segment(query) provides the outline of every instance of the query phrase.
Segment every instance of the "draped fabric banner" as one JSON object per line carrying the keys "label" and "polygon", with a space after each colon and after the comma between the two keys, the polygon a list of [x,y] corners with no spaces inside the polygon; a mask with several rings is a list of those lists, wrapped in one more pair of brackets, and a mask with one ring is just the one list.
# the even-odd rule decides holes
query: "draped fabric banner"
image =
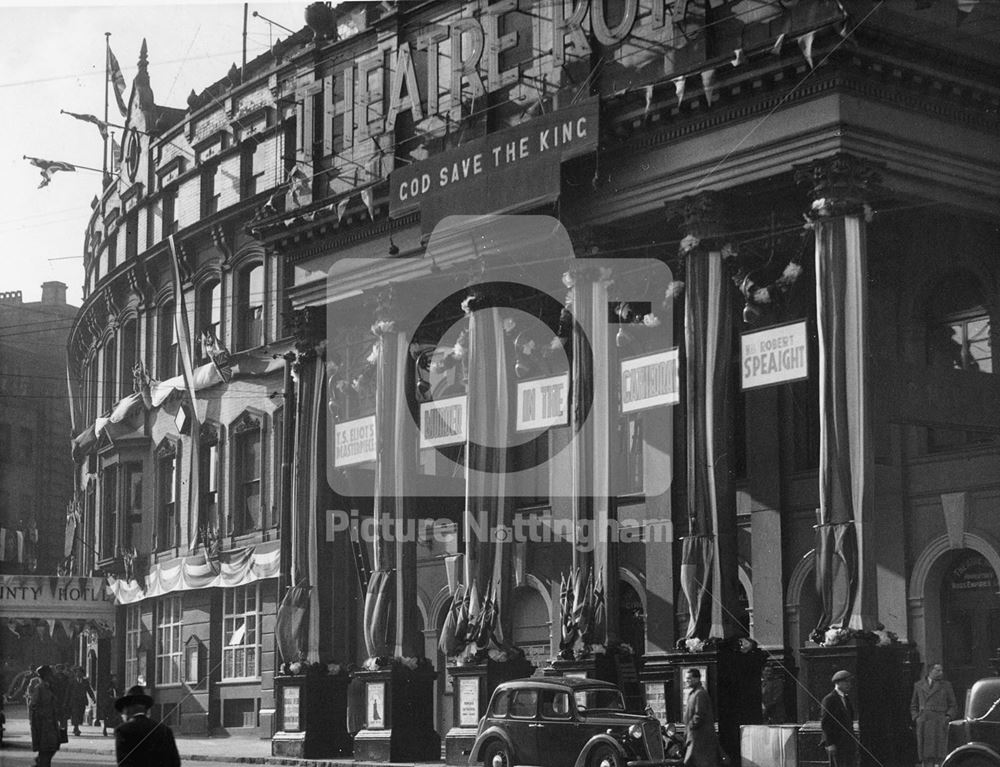
{"label": "draped fabric banner", "polygon": [[[510,364],[500,308],[477,308],[469,317],[468,448],[468,478],[466,504],[467,513],[474,517],[479,535],[467,535],[466,542],[467,577],[464,584],[468,589],[475,582],[480,593],[485,595],[491,587],[503,589],[510,566],[512,543],[501,536],[482,535],[501,526],[510,527],[513,522],[513,508],[507,488],[507,473],[517,469],[507,463],[511,452],[507,449],[512,429],[509,403],[512,399]],[[504,604],[509,600],[502,598],[499,603]]]}
{"label": "draped fabric banner", "polygon": [[308,621],[308,636],[306,660],[311,663],[319,663],[320,628],[319,581],[319,567],[318,563],[319,551],[318,541],[319,537],[318,525],[319,515],[325,512],[319,505],[320,492],[318,483],[325,478],[325,467],[320,464],[321,451],[320,446],[320,429],[321,415],[324,411],[324,391],[325,367],[317,358],[313,365],[312,400],[310,404],[313,417],[309,419],[310,463],[308,497],[307,537],[305,551],[309,583],[313,586],[310,591]]}
{"label": "draped fabric banner", "polygon": [[[593,402],[594,386],[594,356],[590,341],[590,330],[594,325],[594,307],[591,294],[591,269],[579,268],[570,274],[573,316],[570,397],[570,409],[571,429],[576,433],[570,448],[573,526],[575,536],[581,530],[583,525],[592,526],[594,510],[594,493],[592,463],[594,443],[593,423],[589,409]],[[594,572],[593,550],[587,546],[574,545],[572,556],[572,571]]]}
{"label": "draped fabric banner", "polygon": [[114,596],[116,604],[128,604],[174,592],[214,587],[230,588],[277,576],[279,564],[279,549],[276,541],[221,553],[216,564],[205,557],[204,553],[198,553],[170,562],[153,565],[141,583],[135,580],[118,579],[109,575],[107,584],[108,592]]}
{"label": "draped fabric banner", "polygon": [[300,660],[308,660],[308,628],[307,623],[311,617],[312,590],[304,580],[288,590],[278,608],[275,626],[275,641],[280,659],[286,664]]}
{"label": "draped fabric banner", "polygon": [[864,224],[858,215],[816,221],[817,316],[820,376],[820,505],[817,529],[817,587],[823,607],[818,628],[851,628],[867,630],[874,628],[875,603],[865,594],[875,583],[865,583],[859,564],[864,561],[862,526],[871,504],[872,462],[867,409],[865,320],[867,316]]}
{"label": "draped fabric banner", "polygon": [[688,617],[687,638],[729,637],[735,630],[736,576],[735,507],[729,475],[728,444],[731,416],[729,377],[731,363],[732,311],[720,253],[695,248],[687,253],[685,317],[687,420],[687,492],[689,539],[685,539],[681,586],[687,599]]}
{"label": "draped fabric banner", "polygon": [[391,618],[395,615],[395,580],[393,576],[395,553],[393,540],[383,538],[380,520],[396,518],[396,504],[402,500],[397,498],[396,465],[396,405],[397,389],[401,386],[399,361],[400,353],[398,334],[388,327],[379,332],[375,404],[376,440],[375,496],[374,501],[375,534],[373,570],[366,595],[364,615],[364,633],[368,658],[390,655],[395,637]]}

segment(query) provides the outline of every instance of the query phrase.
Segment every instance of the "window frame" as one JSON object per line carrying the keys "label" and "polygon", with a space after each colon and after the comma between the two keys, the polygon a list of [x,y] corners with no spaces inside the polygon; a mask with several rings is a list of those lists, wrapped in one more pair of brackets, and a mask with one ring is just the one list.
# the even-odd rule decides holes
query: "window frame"
{"label": "window frame", "polygon": [[139,648],[142,640],[142,630],[141,603],[136,603],[125,606],[125,642],[123,666],[124,670],[123,687],[128,688],[138,683],[140,656]]}
{"label": "window frame", "polygon": [[[181,631],[184,624],[183,594],[172,594],[159,598],[156,608],[156,638],[154,680],[157,687],[179,686],[184,682],[184,649],[181,639]],[[165,668],[172,668],[176,673],[165,679],[163,672]]]}
{"label": "window frame", "polygon": [[[265,495],[264,456],[263,451],[265,440],[263,415],[252,411],[246,411],[230,426],[230,434],[232,481],[232,501],[229,505],[233,512],[228,522],[229,534],[233,536],[248,535],[265,529]],[[258,509],[256,525],[249,526],[246,505],[246,493],[247,485],[257,484]],[[247,445],[251,439],[256,439],[257,447],[256,479],[247,480],[244,473]]]}
{"label": "window frame", "polygon": [[[180,443],[165,438],[156,451],[156,551],[163,551],[175,548],[180,545],[178,476],[178,463],[180,455]],[[168,461],[170,465],[170,481],[168,486],[165,468]],[[168,487],[170,499],[166,500]]]}
{"label": "window frame", "polygon": [[180,369],[179,358],[180,351],[174,318],[174,314],[176,310],[176,302],[171,299],[162,302],[157,315],[157,376],[161,381],[170,379],[178,375]]}
{"label": "window frame", "polygon": [[[256,348],[263,345],[266,341],[267,272],[263,260],[255,259],[242,266],[235,276],[234,283],[236,287],[234,345],[234,350],[239,351]],[[260,269],[261,294],[258,303],[252,303],[252,275],[256,269]],[[259,312],[259,316],[255,318],[250,316],[255,312]],[[253,328],[251,323],[256,323],[259,327]]]}
{"label": "window frame", "polygon": [[[260,679],[261,671],[261,641],[260,632],[262,615],[259,582],[223,589],[223,653],[221,671],[221,679],[225,682],[255,681]],[[243,654],[242,671],[246,672],[248,667],[247,658],[252,657],[255,674],[242,674],[228,673],[236,670],[236,657],[241,650]],[[240,625],[240,618],[246,626],[242,643],[230,646],[233,635]],[[248,609],[248,597],[253,596],[253,609]],[[231,667],[227,664],[229,658],[233,659]],[[253,625],[252,630],[248,622],[252,619]]]}

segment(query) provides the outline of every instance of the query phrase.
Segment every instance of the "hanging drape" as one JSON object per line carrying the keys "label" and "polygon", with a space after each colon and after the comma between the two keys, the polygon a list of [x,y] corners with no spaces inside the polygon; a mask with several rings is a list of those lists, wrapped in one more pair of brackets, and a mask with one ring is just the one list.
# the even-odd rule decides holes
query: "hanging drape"
{"label": "hanging drape", "polygon": [[475,518],[466,540],[467,588],[475,584],[479,593],[485,597],[493,588],[495,599],[503,607],[510,601],[504,592],[509,580],[513,542],[511,538],[492,534],[498,528],[510,528],[513,522],[513,505],[509,497],[508,473],[518,470],[511,462],[512,452],[508,449],[512,428],[509,404],[512,400],[510,362],[501,309],[494,307],[475,307],[469,320],[468,423],[468,473],[466,509]]}
{"label": "hanging drape", "polygon": [[735,510],[732,506],[728,451],[731,420],[729,381],[731,358],[732,311],[721,253],[695,247],[686,254],[687,277],[685,311],[687,439],[687,506],[689,530],[682,547],[681,587],[687,603],[688,618],[687,639],[731,636],[735,621]]}
{"label": "hanging drape", "polygon": [[818,627],[870,629],[872,611],[857,602],[862,587],[859,563],[863,557],[859,532],[864,510],[870,502],[872,472],[867,422],[865,317],[866,307],[864,225],[859,215],[850,215],[818,220],[815,225],[817,289],[816,296],[820,378],[820,504],[816,534],[816,575],[822,610]]}

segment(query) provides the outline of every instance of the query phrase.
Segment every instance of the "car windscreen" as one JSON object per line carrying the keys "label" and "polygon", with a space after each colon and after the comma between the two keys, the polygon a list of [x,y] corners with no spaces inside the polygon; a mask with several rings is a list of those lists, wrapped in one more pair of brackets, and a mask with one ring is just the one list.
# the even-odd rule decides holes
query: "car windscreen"
{"label": "car windscreen", "polygon": [[577,709],[581,711],[595,710],[597,709],[604,710],[625,711],[625,706],[623,696],[619,690],[607,689],[587,689],[574,692]]}

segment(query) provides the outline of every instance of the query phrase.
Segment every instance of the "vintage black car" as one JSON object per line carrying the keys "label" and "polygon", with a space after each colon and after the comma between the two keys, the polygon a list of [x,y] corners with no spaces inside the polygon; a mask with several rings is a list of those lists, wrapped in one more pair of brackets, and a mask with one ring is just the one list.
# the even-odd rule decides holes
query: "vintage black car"
{"label": "vintage black car", "polygon": [[968,692],[964,718],[950,723],[948,733],[948,744],[949,752],[941,767],[1000,767],[1000,678],[989,678],[977,681]]}
{"label": "vintage black car", "polygon": [[487,767],[511,767],[515,765],[544,765],[548,767],[659,767],[679,764],[679,759],[665,758],[664,738],[659,721],[651,716],[626,712],[623,695],[615,685],[601,681],[553,676],[540,676],[503,683],[494,692],[485,716],[481,719],[469,762]]}

